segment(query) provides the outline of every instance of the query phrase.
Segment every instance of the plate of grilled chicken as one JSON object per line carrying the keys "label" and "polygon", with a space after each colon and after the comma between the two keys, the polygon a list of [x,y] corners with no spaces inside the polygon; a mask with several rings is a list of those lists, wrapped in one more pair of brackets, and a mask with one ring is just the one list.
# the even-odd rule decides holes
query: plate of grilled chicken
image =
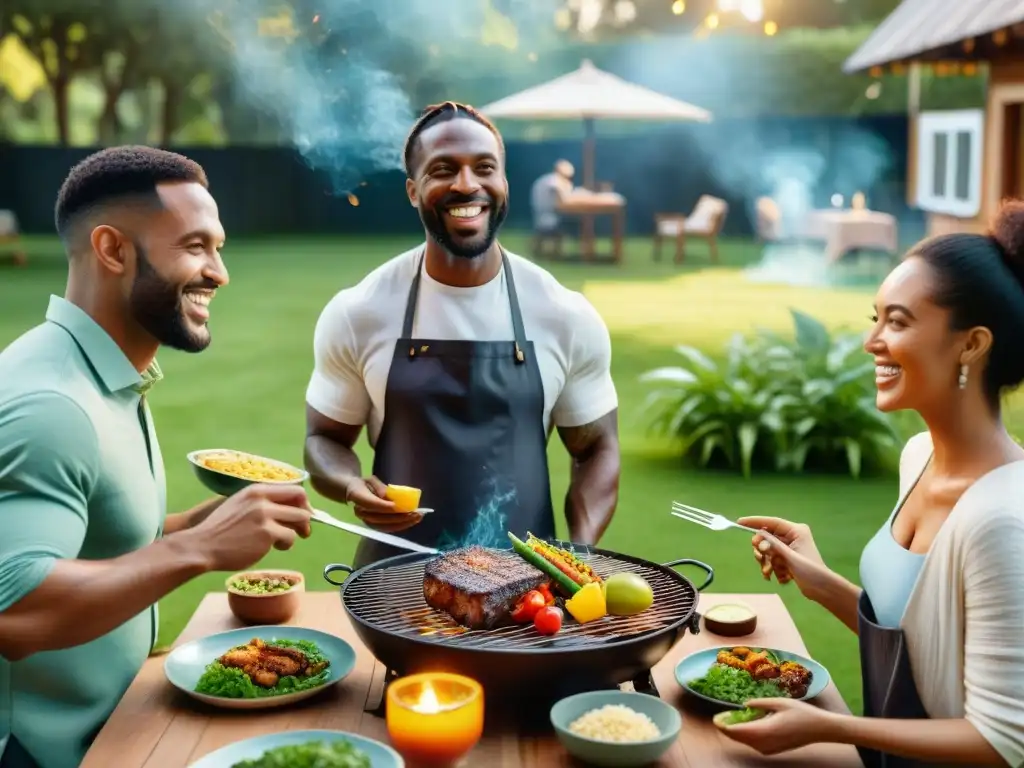
{"label": "plate of grilled chicken", "polygon": [[339,637],[309,628],[274,625],[245,627],[193,640],[174,649],[165,659],[164,668],[168,681],[189,696],[211,705],[231,709],[262,709],[282,706],[315,696],[345,678],[354,669],[355,652],[351,645]]}
{"label": "plate of grilled chicken", "polygon": [[728,708],[743,709],[747,700],[778,697],[806,700],[814,698],[822,693],[830,681],[830,674],[820,663],[798,654],[779,649],[737,645],[708,648],[691,654],[680,661],[675,668],[676,681],[689,693],[708,702]]}

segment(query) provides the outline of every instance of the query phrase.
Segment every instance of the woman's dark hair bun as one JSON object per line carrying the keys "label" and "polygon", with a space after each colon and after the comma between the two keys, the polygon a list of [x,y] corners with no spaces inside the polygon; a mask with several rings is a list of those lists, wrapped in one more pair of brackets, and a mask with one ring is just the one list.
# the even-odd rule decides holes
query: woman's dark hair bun
{"label": "woman's dark hair bun", "polygon": [[996,215],[991,227],[990,235],[999,245],[1003,252],[1007,262],[1016,275],[1024,277],[1024,200],[1013,199],[1004,201]]}

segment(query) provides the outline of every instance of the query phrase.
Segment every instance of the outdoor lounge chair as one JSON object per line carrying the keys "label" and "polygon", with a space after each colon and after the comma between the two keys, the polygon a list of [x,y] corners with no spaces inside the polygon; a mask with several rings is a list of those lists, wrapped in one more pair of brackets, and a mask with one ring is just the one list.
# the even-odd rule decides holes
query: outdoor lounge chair
{"label": "outdoor lounge chair", "polygon": [[[19,240],[19,231],[17,219],[13,211],[0,209],[0,253],[6,252],[16,266],[24,266],[27,262],[27,256],[18,248]],[[13,250],[8,250],[4,247],[9,243],[15,244]]]}
{"label": "outdoor lounge chair", "polygon": [[682,263],[685,258],[686,239],[695,237],[708,241],[712,262],[719,263],[717,239],[728,213],[729,205],[724,199],[702,194],[690,215],[662,213],[655,214],[654,253],[654,260],[660,261],[662,240],[667,237],[674,238],[676,243],[675,262]]}

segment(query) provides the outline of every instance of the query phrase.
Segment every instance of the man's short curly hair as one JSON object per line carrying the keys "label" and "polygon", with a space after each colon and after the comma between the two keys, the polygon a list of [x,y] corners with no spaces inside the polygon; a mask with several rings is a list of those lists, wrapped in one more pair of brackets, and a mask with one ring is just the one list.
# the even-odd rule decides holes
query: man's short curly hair
{"label": "man's short curly hair", "polygon": [[405,143],[403,154],[405,170],[409,178],[413,178],[414,156],[420,135],[427,129],[437,124],[459,118],[472,120],[488,128],[495,137],[499,145],[500,153],[504,156],[505,148],[501,134],[492,122],[472,106],[452,101],[448,101],[426,107],[412,127]]}
{"label": "man's short curly hair", "polygon": [[55,207],[55,223],[58,234],[63,238],[77,215],[98,205],[119,199],[149,199],[156,205],[159,201],[156,191],[157,184],[169,182],[194,182],[208,188],[208,181],[204,170],[198,163],[177,153],[150,147],[132,145],[107,148],[90,155],[73,167],[59,190]]}

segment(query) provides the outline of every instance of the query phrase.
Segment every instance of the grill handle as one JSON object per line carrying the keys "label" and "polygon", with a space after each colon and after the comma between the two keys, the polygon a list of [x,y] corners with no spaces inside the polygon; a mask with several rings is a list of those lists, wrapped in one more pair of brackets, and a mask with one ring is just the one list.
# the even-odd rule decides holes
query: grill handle
{"label": "grill handle", "polygon": [[701,561],[686,558],[663,563],[664,567],[674,568],[681,565],[694,565],[706,572],[707,577],[703,584],[696,588],[698,592],[702,591],[712,583],[714,578],[714,572],[711,566]]}
{"label": "grill handle", "polygon": [[328,565],[324,568],[323,575],[324,579],[329,583],[338,587],[342,586],[344,579],[340,581],[336,581],[332,578],[332,574],[340,571],[345,573],[346,577],[354,572],[353,568],[345,564],[336,563]]}

